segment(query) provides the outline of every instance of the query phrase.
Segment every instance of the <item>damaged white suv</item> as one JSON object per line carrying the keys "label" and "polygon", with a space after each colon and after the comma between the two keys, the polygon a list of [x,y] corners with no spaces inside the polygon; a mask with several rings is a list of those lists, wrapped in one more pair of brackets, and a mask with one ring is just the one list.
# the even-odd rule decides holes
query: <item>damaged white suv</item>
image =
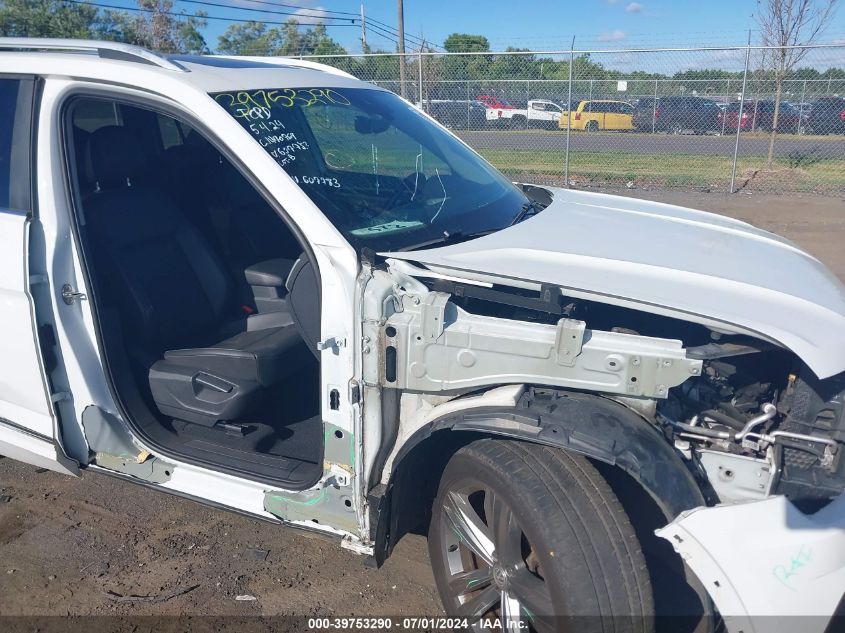
{"label": "damaged white suv", "polygon": [[789,242],[744,223],[688,209],[604,195],[510,183],[453,135],[401,98],[329,67],[279,58],[166,57],[112,42],[0,39],[0,430],[0,454],[73,475],[85,467],[225,508],[325,534],[380,564],[408,531],[427,530],[434,574],[447,613],[473,625],[483,616],[526,631],[564,628],[580,615],[579,630],[648,631],[656,614],[703,616],[707,628],[719,611],[730,631],[795,630],[795,620],[755,616],[809,615],[801,630],[825,630],[845,588],[845,457],[845,289],[819,262]]}

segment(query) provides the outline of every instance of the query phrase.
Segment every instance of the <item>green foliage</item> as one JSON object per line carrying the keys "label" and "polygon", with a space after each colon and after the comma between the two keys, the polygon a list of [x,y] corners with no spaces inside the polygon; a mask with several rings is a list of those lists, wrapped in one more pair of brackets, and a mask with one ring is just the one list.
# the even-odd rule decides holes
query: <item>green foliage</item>
{"label": "green foliage", "polygon": [[442,47],[447,51],[452,53],[465,52],[486,52],[490,51],[490,47],[488,39],[481,35],[474,35],[459,33],[453,33],[447,37]]}
{"label": "green foliage", "polygon": [[237,23],[230,25],[224,33],[218,37],[218,52],[231,55],[249,55],[268,56],[274,54],[281,46],[281,34],[278,29],[268,29],[265,23],[254,21],[243,23]]}
{"label": "green foliage", "polygon": [[265,23],[255,22],[232,24],[218,39],[218,50],[222,53],[234,55],[282,56],[326,55],[344,55],[347,51],[328,35],[325,25],[321,24],[303,30],[295,19],[290,19],[283,26],[270,28]]}
{"label": "green foliage", "polygon": [[89,5],[64,3],[60,0],[1,0],[0,5],[0,36],[31,37],[87,38],[103,30],[102,16],[96,8]]}
{"label": "green foliage", "polygon": [[66,3],[60,0],[0,0],[0,35],[7,36],[72,38],[77,39],[102,39],[131,43],[167,53],[209,53],[201,31],[207,25],[201,12],[192,16],[173,10],[173,0],[137,0],[138,8],[144,12],[132,12],[117,10],[102,10],[91,4]]}

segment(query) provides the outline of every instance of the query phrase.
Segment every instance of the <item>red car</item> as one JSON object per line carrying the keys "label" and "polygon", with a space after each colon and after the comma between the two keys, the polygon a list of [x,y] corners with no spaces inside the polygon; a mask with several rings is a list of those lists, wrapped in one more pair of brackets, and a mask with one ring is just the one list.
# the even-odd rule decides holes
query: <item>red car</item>
{"label": "red car", "polygon": [[514,107],[506,101],[500,99],[494,96],[486,95],[480,95],[475,99],[491,109],[514,109]]}
{"label": "red car", "polygon": [[[752,131],[763,130],[768,131],[772,129],[775,106],[775,102],[771,100],[761,100],[757,101],[748,101],[743,104],[741,122],[739,122],[739,116],[740,102],[730,103],[725,110],[719,114],[719,123],[727,131],[736,131],[738,126],[744,131]],[[781,133],[798,132],[801,118],[799,111],[790,104],[781,101],[778,122],[778,128]]]}

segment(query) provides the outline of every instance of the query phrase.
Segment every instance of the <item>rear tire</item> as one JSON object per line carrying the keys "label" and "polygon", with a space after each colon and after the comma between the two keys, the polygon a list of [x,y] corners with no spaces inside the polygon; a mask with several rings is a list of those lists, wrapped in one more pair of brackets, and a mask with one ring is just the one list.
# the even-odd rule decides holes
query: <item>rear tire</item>
{"label": "rear tire", "polygon": [[585,129],[589,132],[595,132],[600,130],[599,125],[597,121],[589,121]]}
{"label": "rear tire", "polygon": [[[520,618],[523,630],[554,631],[571,627],[579,631],[644,633],[653,629],[653,600],[649,576],[639,542],[628,518],[608,484],[585,458],[553,448],[507,440],[481,439],[457,451],[445,468],[434,504],[429,532],[429,550],[435,578],[447,614],[471,618]],[[576,616],[577,620],[544,616]]]}

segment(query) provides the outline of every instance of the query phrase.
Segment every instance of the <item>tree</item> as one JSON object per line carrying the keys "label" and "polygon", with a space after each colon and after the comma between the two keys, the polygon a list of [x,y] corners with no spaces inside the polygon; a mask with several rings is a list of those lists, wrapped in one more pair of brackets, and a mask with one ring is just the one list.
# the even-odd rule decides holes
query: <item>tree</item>
{"label": "tree", "polygon": [[23,37],[91,38],[99,28],[100,14],[96,7],[86,4],[72,4],[57,0],[3,0],[0,4],[0,36]]}
{"label": "tree", "polygon": [[208,48],[201,33],[206,24],[202,14],[190,15],[174,12],[172,0],[137,0],[139,9],[144,10],[135,14],[120,10],[101,11],[94,4],[65,2],[61,0],[0,0],[0,35],[7,36],[68,38],[77,39],[100,39],[124,42],[143,46],[167,53],[208,53]]}
{"label": "tree", "polygon": [[218,37],[218,52],[231,55],[248,55],[267,56],[274,55],[282,44],[282,36],[278,29],[272,28],[268,29],[266,24],[262,22],[252,21],[244,23],[237,23],[230,25],[224,33]]}
{"label": "tree", "polygon": [[764,60],[773,72],[775,83],[775,106],[767,156],[767,167],[771,167],[779,117],[784,80],[802,60],[810,49],[795,46],[812,44],[823,32],[827,26],[839,0],[766,0],[758,0],[758,9],[756,18],[761,30],[763,44],[771,48],[764,52]]}
{"label": "tree", "polygon": [[[444,78],[448,80],[462,80],[467,81],[467,91],[477,94],[477,90],[483,90],[480,84],[474,84],[476,90],[472,90],[470,86],[471,80],[483,81],[487,79],[489,67],[492,62],[492,56],[476,54],[472,55],[449,55],[444,58],[442,71]],[[489,42],[485,36],[460,33],[453,33],[445,39],[443,47],[448,53],[483,53],[491,51]]]}
{"label": "tree", "polygon": [[446,51],[451,53],[466,52],[489,52],[490,48],[489,41],[485,36],[460,33],[453,33],[448,36],[444,42],[443,47]]}
{"label": "tree", "polygon": [[137,0],[138,7],[143,11],[131,15],[126,12],[118,11],[109,12],[117,26],[114,30],[115,39],[165,53],[180,53],[201,54],[210,52],[200,31],[208,24],[203,18],[205,14],[199,11],[195,16],[173,11],[173,0]]}
{"label": "tree", "polygon": [[255,21],[230,25],[226,31],[218,37],[218,52],[235,55],[280,56],[328,55],[345,55],[346,51],[341,45],[330,37],[324,24],[318,24],[314,27],[302,31],[298,22],[292,18],[280,27],[268,28],[265,23]]}

